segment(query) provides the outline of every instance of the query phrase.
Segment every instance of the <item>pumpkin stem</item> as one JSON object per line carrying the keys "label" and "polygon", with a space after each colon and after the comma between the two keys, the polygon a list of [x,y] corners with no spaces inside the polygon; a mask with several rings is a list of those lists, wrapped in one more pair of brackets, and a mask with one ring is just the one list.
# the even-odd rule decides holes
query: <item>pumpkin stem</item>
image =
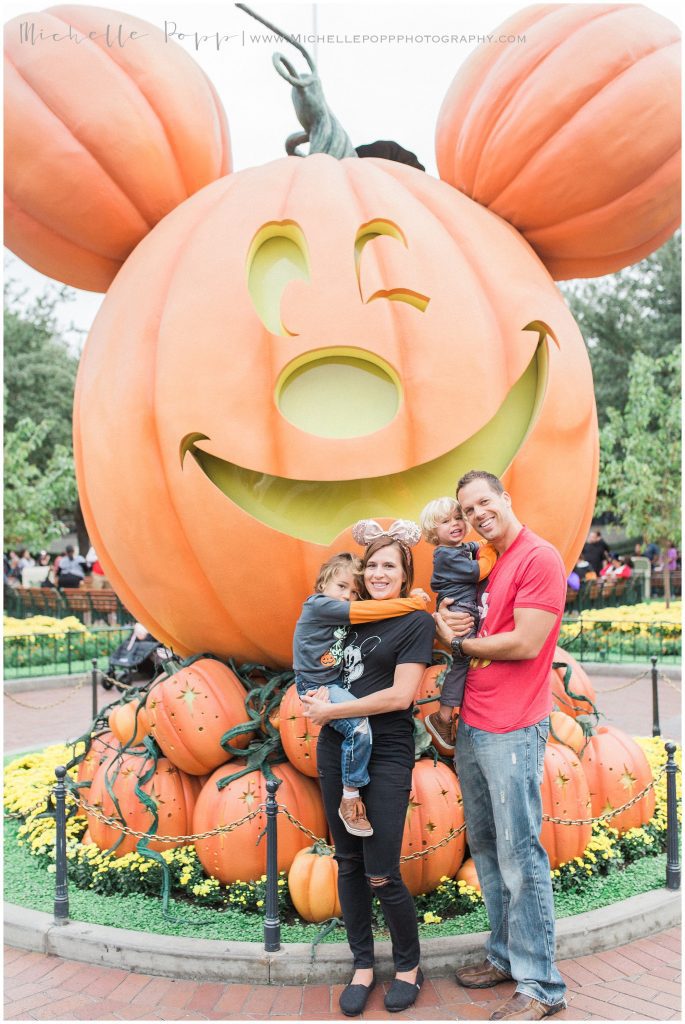
{"label": "pumpkin stem", "polygon": [[[296,114],[304,131],[291,134],[285,144],[287,155],[303,156],[319,153],[325,153],[339,159],[358,156],[347,134],[328,107],[315,63],[306,49],[296,38],[284,32],[243,3],[236,3],[237,7],[298,49],[304,57],[310,69],[311,74],[300,74],[282,53],[273,53],[272,60],[277,71],[292,87],[292,97]],[[310,142],[308,154],[299,152],[297,147],[304,142]]]}

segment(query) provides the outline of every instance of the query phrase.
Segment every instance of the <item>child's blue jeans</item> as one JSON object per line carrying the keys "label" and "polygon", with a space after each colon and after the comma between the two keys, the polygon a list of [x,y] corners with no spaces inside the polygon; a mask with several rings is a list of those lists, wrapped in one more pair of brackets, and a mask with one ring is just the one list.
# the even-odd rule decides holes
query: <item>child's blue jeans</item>
{"label": "child's blue jeans", "polygon": [[[341,748],[341,768],[343,785],[347,788],[356,789],[365,786],[369,783],[368,766],[371,754],[372,742],[372,734],[368,718],[332,719],[328,724],[343,736],[343,742]],[[340,703],[358,699],[337,681],[332,682],[324,684],[329,692],[329,698],[332,703]],[[297,674],[295,679],[298,695],[302,696],[309,691],[317,689],[319,684],[310,683]]]}

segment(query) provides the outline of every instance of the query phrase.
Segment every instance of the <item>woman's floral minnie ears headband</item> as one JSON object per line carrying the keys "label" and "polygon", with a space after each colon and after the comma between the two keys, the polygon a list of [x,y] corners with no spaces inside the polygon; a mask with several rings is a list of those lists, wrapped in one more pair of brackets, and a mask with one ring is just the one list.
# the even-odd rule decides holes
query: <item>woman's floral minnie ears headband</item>
{"label": "woman's floral minnie ears headband", "polygon": [[377,521],[370,519],[363,519],[354,524],[352,528],[352,535],[355,541],[363,546],[367,546],[378,538],[386,536],[393,541],[397,541],[410,548],[417,544],[421,537],[420,527],[414,521],[399,519],[392,523],[387,529],[383,529]]}

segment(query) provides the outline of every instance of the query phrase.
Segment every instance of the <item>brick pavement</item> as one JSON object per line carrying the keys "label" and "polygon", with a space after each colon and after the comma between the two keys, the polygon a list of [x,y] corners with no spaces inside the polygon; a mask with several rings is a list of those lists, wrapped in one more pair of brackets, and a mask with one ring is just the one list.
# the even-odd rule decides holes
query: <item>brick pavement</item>
{"label": "brick pavement", "polygon": [[[342,985],[253,986],[248,984],[199,983],[192,980],[162,978],[73,962],[5,946],[4,1020],[340,1020],[337,1001]],[[641,1020],[652,1021],[681,1020],[681,929],[674,928],[604,953],[559,962],[559,968],[568,986],[568,1009],[557,1015],[554,1020]],[[428,978],[414,1008],[401,1014],[407,1020],[484,1020],[514,989],[513,981],[489,990],[469,990],[459,987],[451,977]],[[383,995],[388,985],[379,985],[371,996],[362,1020],[399,1018],[383,1009]]]}

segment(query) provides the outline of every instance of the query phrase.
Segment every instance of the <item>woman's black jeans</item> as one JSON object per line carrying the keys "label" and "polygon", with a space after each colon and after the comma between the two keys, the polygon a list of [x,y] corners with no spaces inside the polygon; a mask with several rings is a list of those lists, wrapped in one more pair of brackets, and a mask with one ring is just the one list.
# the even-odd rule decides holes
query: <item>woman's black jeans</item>
{"label": "woman's black jeans", "polygon": [[370,783],[360,791],[375,834],[362,839],[347,832],[338,814],[342,793],[340,737],[331,730],[323,729],[318,743],[317,760],[325,810],[336,852],[339,896],[355,969],[374,967],[374,949],[371,912],[372,894],[379,898],[391,939],[394,964],[397,972],[412,970],[419,965],[420,953],[416,913],[413,899],[400,876],[399,861],[414,761],[405,749],[398,749],[391,737],[375,737],[369,767]]}

